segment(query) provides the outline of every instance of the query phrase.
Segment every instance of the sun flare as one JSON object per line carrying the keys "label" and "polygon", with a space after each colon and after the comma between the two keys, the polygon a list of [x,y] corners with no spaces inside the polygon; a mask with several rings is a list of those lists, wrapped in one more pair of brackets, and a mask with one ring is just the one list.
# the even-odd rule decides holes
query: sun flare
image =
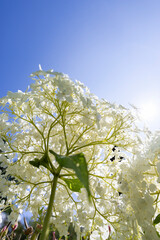
{"label": "sun flare", "polygon": [[147,122],[151,122],[155,120],[160,115],[160,111],[158,106],[155,102],[151,101],[147,101],[149,102],[146,102],[140,105],[140,109],[139,109],[141,117],[143,117],[141,118]]}

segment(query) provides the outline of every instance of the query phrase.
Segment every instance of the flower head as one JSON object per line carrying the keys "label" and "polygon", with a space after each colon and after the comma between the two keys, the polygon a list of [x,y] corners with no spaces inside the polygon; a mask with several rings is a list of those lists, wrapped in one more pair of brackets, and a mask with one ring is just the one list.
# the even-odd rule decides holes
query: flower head
{"label": "flower head", "polygon": [[[131,155],[136,151],[139,145],[139,139],[137,135],[137,128],[134,122],[135,118],[129,109],[108,102],[100,99],[90,92],[88,88],[78,81],[74,82],[65,74],[52,71],[44,71],[41,69],[32,75],[34,82],[26,92],[19,91],[16,93],[8,92],[8,95],[0,100],[1,117],[0,120],[0,133],[1,137],[0,144],[1,153],[0,158],[6,168],[6,173],[0,176],[0,191],[3,197],[7,197],[7,203],[12,207],[15,219],[19,213],[19,209],[27,209],[32,212],[35,219],[39,216],[39,210],[43,205],[46,209],[49,196],[53,175],[52,173],[56,174],[55,170],[60,166],[55,156],[74,156],[83,152],[87,163],[87,169],[89,176],[92,204],[89,204],[84,186],[78,180],[73,169],[64,167],[59,176],[54,207],[54,211],[52,215],[52,222],[62,235],[67,235],[70,222],[74,223],[77,232],[77,236],[82,234],[78,228],[83,227],[83,235],[87,234],[92,231],[96,237],[98,233],[103,232],[110,223],[115,230],[119,231],[119,224],[122,218],[121,211],[125,217],[131,216],[127,210],[125,215],[124,205],[121,198],[119,198],[119,175],[122,171],[121,167],[124,160],[130,165]],[[125,193],[128,190],[125,176],[121,176],[123,182],[121,191]],[[132,233],[131,220],[128,226],[123,230],[128,234]],[[30,234],[32,230],[27,228],[26,232]],[[13,178],[8,182],[10,175]],[[65,180],[68,175],[70,180]],[[116,151],[112,150],[116,145]],[[78,164],[76,170],[79,171]]]}

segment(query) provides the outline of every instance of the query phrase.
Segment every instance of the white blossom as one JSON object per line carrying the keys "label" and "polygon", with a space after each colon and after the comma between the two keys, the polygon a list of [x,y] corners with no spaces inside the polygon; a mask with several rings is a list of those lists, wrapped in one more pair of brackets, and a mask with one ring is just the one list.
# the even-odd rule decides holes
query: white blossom
{"label": "white blossom", "polygon": [[[47,208],[51,185],[53,178],[48,169],[41,166],[37,168],[28,163],[36,158],[41,159],[46,152],[53,166],[59,166],[53,155],[49,153],[50,149],[61,155],[67,154],[71,155],[83,152],[87,162],[88,168],[91,193],[91,202],[89,204],[85,188],[81,188],[80,192],[73,193],[67,186],[61,177],[59,177],[51,222],[53,222],[61,235],[67,235],[70,222],[74,224],[78,239],[82,236],[90,235],[90,239],[128,239],[149,239],[149,235],[154,239],[158,239],[155,228],[152,223],[159,210],[157,197],[160,179],[160,138],[158,134],[152,137],[148,143],[143,147],[139,131],[135,123],[136,118],[129,109],[100,99],[92,93],[79,81],[73,82],[67,75],[50,70],[45,72],[40,66],[40,70],[32,74],[35,82],[24,92],[19,90],[16,94],[8,91],[8,95],[0,100],[1,117],[0,122],[0,158],[1,166],[6,168],[6,172],[0,176],[0,188],[1,196],[7,197],[7,202],[1,202],[1,209],[9,203],[13,209],[10,218],[13,222],[18,216],[22,209],[31,211],[35,220],[38,216],[38,210],[43,207]],[[73,170],[62,169],[61,175],[74,174]],[[13,177],[12,181],[8,181],[9,176]],[[157,204],[154,203],[157,198]]]}

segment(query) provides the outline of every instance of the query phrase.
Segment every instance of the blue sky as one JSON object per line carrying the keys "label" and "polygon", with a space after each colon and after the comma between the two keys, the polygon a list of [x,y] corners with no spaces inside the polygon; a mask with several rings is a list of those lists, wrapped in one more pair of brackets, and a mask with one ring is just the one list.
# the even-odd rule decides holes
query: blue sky
{"label": "blue sky", "polygon": [[72,79],[78,79],[87,85],[91,91],[100,97],[127,107],[131,103],[142,109],[145,117],[148,118],[149,127],[154,130],[160,127],[160,18],[160,0],[65,0],[0,0],[0,30],[1,34],[0,41],[0,81],[1,85],[0,92],[0,97],[6,95],[8,90],[14,92],[19,89],[24,91],[31,82],[29,75],[38,69],[39,63],[44,70],[51,69],[69,74]]}

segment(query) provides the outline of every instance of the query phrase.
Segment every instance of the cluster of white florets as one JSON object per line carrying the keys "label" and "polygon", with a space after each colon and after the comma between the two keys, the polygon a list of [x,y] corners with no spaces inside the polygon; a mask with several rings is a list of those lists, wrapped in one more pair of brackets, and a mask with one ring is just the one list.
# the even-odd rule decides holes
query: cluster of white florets
{"label": "cluster of white florets", "polygon": [[[110,239],[136,239],[147,238],[148,234],[152,234],[153,239],[157,239],[155,228],[152,223],[153,218],[159,207],[155,202],[157,187],[157,178],[160,179],[159,138],[155,137],[157,142],[149,145],[146,152],[138,152],[140,145],[138,130],[134,123],[135,118],[128,109],[99,99],[94,95],[80,81],[72,82],[67,75],[51,71],[44,71],[40,70],[31,75],[35,81],[25,92],[18,91],[17,93],[8,92],[8,95],[0,100],[1,111],[0,128],[0,158],[1,166],[7,169],[4,175],[0,175],[0,193],[3,198],[7,197],[7,201],[1,201],[1,209],[9,204],[13,210],[10,217],[14,222],[20,212],[27,209],[32,212],[34,220],[38,217],[39,211],[43,206],[46,210],[49,198],[52,176],[48,170],[42,166],[38,169],[29,164],[29,160],[42,157],[46,151],[52,150],[61,155],[83,152],[87,161],[88,167],[92,203],[88,202],[86,190],[82,188],[80,192],[73,193],[59,178],[55,201],[51,220],[62,235],[67,235],[69,223],[73,222],[78,238],[90,234],[90,239],[107,239],[110,235]],[[54,166],[59,165],[50,154],[51,161]],[[72,171],[62,170],[64,175],[70,174]],[[13,178],[8,181],[9,175]]]}
{"label": "cluster of white florets", "polygon": [[[159,174],[158,170],[160,159],[160,135],[158,132],[153,136],[151,135],[147,142],[140,151],[136,151],[136,153],[131,157],[129,162],[125,161],[120,166],[121,170],[119,176],[119,189],[121,193],[121,198],[124,205],[124,212],[130,215],[128,221],[131,221],[132,226],[133,236],[138,238],[134,239],[142,239],[146,240],[153,239],[159,239],[158,235],[156,231],[158,229],[158,224],[156,229],[153,223],[154,218],[158,214],[160,210],[159,199]],[[125,214],[124,216],[125,220],[126,218]]]}

